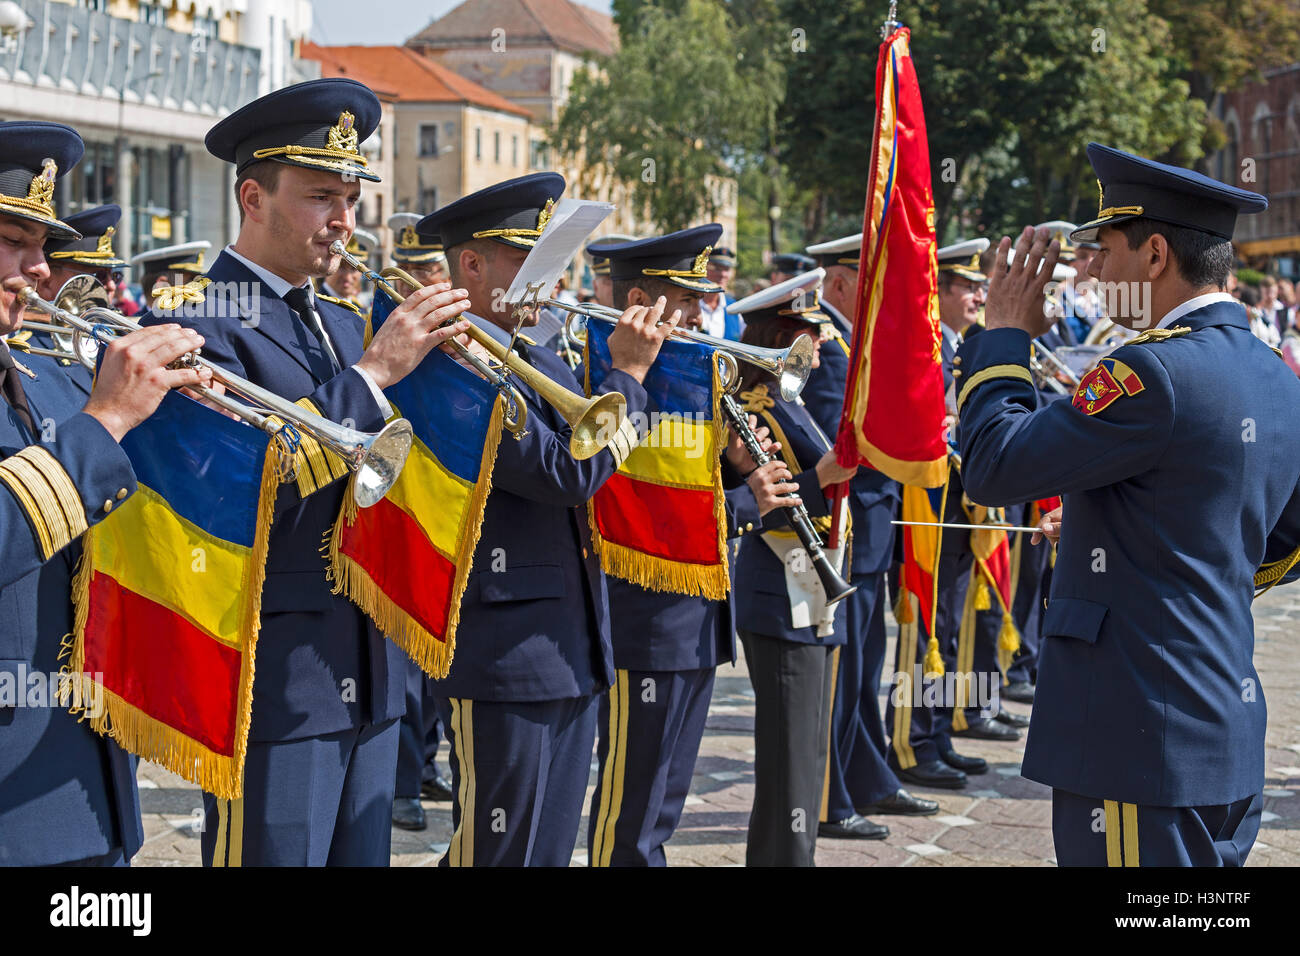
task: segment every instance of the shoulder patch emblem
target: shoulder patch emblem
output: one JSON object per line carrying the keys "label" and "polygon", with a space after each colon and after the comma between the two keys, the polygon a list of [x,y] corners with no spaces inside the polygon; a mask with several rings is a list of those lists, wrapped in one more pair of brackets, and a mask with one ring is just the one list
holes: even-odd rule
{"label": "shoulder patch emblem", "polygon": [[1072,400],[1073,406],[1088,415],[1097,414],[1121,397],[1137,395],[1146,389],[1140,378],[1127,364],[1107,357],[1081,381]]}

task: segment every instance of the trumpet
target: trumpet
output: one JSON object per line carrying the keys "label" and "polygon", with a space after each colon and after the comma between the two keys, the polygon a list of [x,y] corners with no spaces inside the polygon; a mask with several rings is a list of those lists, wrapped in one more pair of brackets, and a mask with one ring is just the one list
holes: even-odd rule
{"label": "trumpet", "polygon": [[[786,349],[766,348],[719,338],[689,329],[675,328],[671,336],[711,346],[731,361],[722,362],[721,383],[725,391],[731,391],[738,382],[737,359],[766,370],[777,378],[781,395],[787,401],[793,401],[801,392],[813,368],[815,346],[811,336],[800,336]],[[565,327],[566,334],[578,342],[584,341],[585,333],[581,326],[591,319],[617,323],[621,314],[618,310],[600,305],[567,303],[553,299],[541,299],[520,309],[544,305],[572,313]]]}
{"label": "trumpet", "polygon": [[[500,343],[472,323],[467,334],[506,368],[559,412],[571,429],[569,452],[575,460],[584,460],[598,453],[625,431],[626,399],[621,393],[612,392],[586,400],[531,366],[512,349]],[[507,407],[504,423],[517,440],[525,435],[526,407],[523,397],[500,370],[486,364],[467,348],[453,339],[452,343],[460,355],[501,392]],[[362,273],[397,303],[405,300],[390,281],[396,280],[417,290],[424,285],[400,268],[391,267],[377,273],[347,250],[341,241],[335,240],[329,250]]]}
{"label": "trumpet", "polygon": [[1031,341],[1030,367],[1040,381],[1061,395],[1070,395],[1079,386],[1079,378],[1048,349],[1035,339]]}
{"label": "trumpet", "polygon": [[[377,433],[366,433],[335,423],[192,353],[180,361],[185,365],[210,369],[213,380],[224,385],[231,394],[222,394],[202,386],[193,387],[204,399],[271,435],[289,454],[297,450],[300,433],[308,434],[324,447],[337,454],[354,474],[351,491],[358,507],[368,507],[382,499],[401,472],[412,444],[412,429],[407,419],[394,419]],[[103,289],[91,275],[77,275],[67,282],[56,297],[56,304],[41,299],[32,287],[24,287],[17,296],[22,304],[53,319],[53,323],[32,323],[43,329],[104,342],[142,327],[122,314],[96,304]]]}
{"label": "trumpet", "polygon": [[[76,361],[93,373],[99,345],[96,339],[64,324],[24,320],[23,330],[46,333],[50,338],[53,348],[45,348],[26,341],[10,341],[10,345],[29,354],[46,356],[65,361]],[[56,296],[54,304],[58,308],[76,315],[91,308],[109,309],[108,291],[96,282],[93,287],[81,282],[77,288],[69,288],[72,284],[65,284]],[[84,292],[77,291],[82,286],[86,286]]]}

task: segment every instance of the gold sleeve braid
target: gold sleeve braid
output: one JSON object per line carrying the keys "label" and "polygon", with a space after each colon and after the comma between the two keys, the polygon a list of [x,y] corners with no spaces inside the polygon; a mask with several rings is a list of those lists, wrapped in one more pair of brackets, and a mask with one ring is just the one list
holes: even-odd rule
{"label": "gold sleeve braid", "polygon": [[38,446],[30,446],[0,463],[0,479],[13,493],[26,514],[40,548],[43,561],[48,559],[87,530],[88,524],[77,488],[64,468],[49,451]]}

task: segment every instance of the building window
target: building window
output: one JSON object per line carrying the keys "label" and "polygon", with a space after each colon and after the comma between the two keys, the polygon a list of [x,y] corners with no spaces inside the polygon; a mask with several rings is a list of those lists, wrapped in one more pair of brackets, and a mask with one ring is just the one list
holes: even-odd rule
{"label": "building window", "polygon": [[475,127],[475,160],[482,160],[482,131],[481,127]]}
{"label": "building window", "polygon": [[494,133],[494,162],[499,164],[501,161],[501,135],[499,131]]}
{"label": "building window", "polygon": [[511,165],[517,167],[519,163],[518,154],[518,149],[519,141],[517,135],[512,135],[512,146]]}
{"label": "building window", "polygon": [[535,139],[530,141],[530,149],[531,153],[530,162],[531,168],[535,170],[548,168],[548,152],[543,140]]}
{"label": "building window", "polygon": [[422,189],[420,193],[420,200],[419,211],[427,215],[437,210],[438,206],[438,191],[436,187]]}
{"label": "building window", "polygon": [[100,12],[107,12],[108,6],[108,0],[83,0],[83,6],[88,9]]}
{"label": "building window", "polygon": [[420,124],[419,129],[419,157],[435,157],[439,155],[439,128],[437,124]]}
{"label": "building window", "polygon": [[139,22],[155,26],[166,26],[167,10],[165,7],[151,3],[140,3],[139,8]]}

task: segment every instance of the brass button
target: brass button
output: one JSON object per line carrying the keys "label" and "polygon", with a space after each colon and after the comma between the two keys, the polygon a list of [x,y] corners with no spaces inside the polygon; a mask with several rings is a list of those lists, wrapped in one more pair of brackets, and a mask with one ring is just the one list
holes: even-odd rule
{"label": "brass button", "polygon": [[951,373],[954,378],[959,378],[962,374],[961,370],[954,368]]}
{"label": "brass button", "polygon": [[128,493],[126,488],[122,488],[117,491],[116,498],[119,501],[124,500],[127,496]]}
{"label": "brass button", "polygon": [[588,558],[588,550],[585,546],[582,550],[582,556],[584,560]]}
{"label": "brass button", "polygon": [[960,365],[962,361],[960,354],[953,357],[953,365]]}
{"label": "brass button", "polygon": [[1048,609],[1048,598],[1045,597],[1043,600],[1043,605],[1044,609]]}
{"label": "brass button", "polygon": [[103,511],[107,513],[111,512],[114,502],[110,499],[106,499],[103,506]]}
{"label": "brass button", "polygon": [[746,526],[745,530],[747,531],[751,531],[753,530],[753,526],[752,521],[751,523],[747,523]]}

